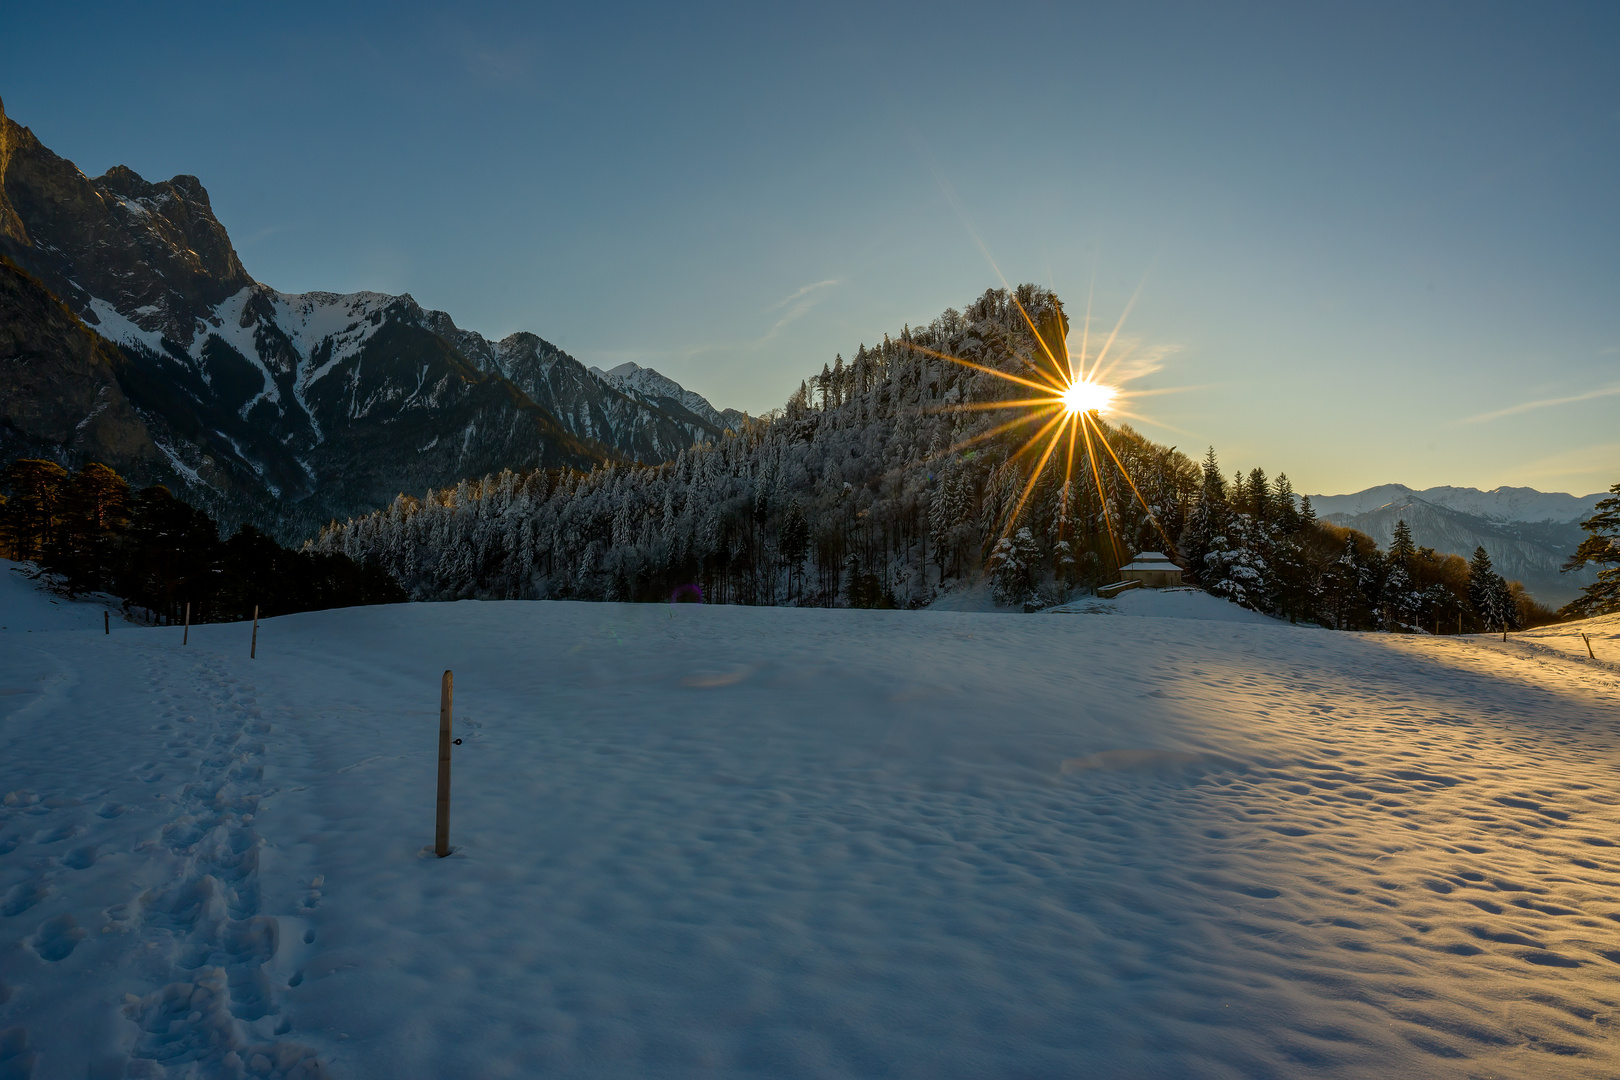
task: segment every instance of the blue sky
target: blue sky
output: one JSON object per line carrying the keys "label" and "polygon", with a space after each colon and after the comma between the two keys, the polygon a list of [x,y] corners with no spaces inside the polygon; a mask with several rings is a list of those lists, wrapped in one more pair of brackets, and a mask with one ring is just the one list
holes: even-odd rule
{"label": "blue sky", "polygon": [[534,5],[12,5],[0,92],[9,114],[93,176],[122,162],[150,179],[199,175],[251,274],[276,288],[406,292],[490,337],[531,329],[595,366],[632,360],[661,370],[721,405],[765,411],[836,354],[969,302],[1002,279],[1053,286],[1078,322],[1087,304],[1109,325],[1141,289],[1125,330],[1142,374],[1131,387],[1185,390],[1143,400],[1144,433],[1195,454],[1213,443],[1227,468],[1286,470],[1302,491],[1336,493],[1387,482],[1598,491],[1620,480],[1620,46],[1620,9],[1612,5],[1096,5],[538,6]]}

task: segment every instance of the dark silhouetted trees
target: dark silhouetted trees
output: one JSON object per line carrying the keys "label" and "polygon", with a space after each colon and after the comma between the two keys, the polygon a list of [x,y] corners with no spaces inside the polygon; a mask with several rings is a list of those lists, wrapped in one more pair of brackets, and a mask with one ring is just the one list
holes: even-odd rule
{"label": "dark silhouetted trees", "polygon": [[0,507],[0,534],[13,557],[36,561],[69,592],[105,592],[124,598],[126,609],[143,609],[159,620],[177,620],[189,602],[193,622],[225,621],[250,618],[256,604],[264,617],[330,607],[404,601],[406,596],[385,570],[335,554],[290,551],[249,526],[224,542],[209,515],[173,497],[165,487],[153,487],[131,494],[125,480],[107,466],[93,463],[70,475],[54,462],[24,459],[12,462],[0,475],[8,493]]}

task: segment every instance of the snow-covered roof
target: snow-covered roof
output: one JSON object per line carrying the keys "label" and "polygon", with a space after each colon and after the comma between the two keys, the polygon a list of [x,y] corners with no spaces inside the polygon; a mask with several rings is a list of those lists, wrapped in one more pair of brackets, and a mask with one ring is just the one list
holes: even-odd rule
{"label": "snow-covered roof", "polygon": [[1181,568],[1177,566],[1163,553],[1154,551],[1141,552],[1130,564],[1120,568],[1124,571],[1175,571],[1179,572]]}

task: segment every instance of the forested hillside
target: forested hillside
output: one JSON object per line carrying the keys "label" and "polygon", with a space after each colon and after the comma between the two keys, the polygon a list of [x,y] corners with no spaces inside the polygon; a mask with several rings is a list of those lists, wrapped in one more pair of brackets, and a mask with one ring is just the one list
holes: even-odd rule
{"label": "forested hillside", "polygon": [[1318,522],[1281,474],[1272,482],[1260,468],[1227,483],[1211,451],[1202,465],[1123,426],[1098,422],[1107,445],[1078,441],[1057,451],[1031,485],[1042,447],[1025,445],[1040,424],[1027,410],[989,408],[1027,393],[977,366],[1029,378],[1045,343],[1061,351],[1068,324],[1057,296],[1027,284],[1012,293],[991,289],[972,305],[828,364],[781,408],[715,444],[691,449],[665,465],[503,472],[416,497],[402,495],[374,514],[323,529],[310,548],[380,563],[418,600],[467,597],[619,600],[699,599],[724,603],[913,608],[988,572],[998,600],[1032,609],[1117,578],[1119,566],[1141,549],[1166,549],[1206,588],[1261,611],[1342,628],[1475,628],[1534,617],[1534,604],[1484,569],[1471,597],[1467,563],[1407,545],[1390,558],[1363,534]]}

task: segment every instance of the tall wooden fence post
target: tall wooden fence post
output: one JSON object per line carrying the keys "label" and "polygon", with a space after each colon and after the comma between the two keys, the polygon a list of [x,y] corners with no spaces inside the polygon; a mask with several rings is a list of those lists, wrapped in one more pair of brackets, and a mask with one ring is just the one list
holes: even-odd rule
{"label": "tall wooden fence post", "polygon": [[1596,659],[1592,649],[1589,638],[1585,632],[1579,632],[1588,650],[1589,658]]}
{"label": "tall wooden fence post", "polygon": [[435,854],[442,859],[450,854],[449,837],[449,814],[451,770],[452,722],[452,700],[453,674],[451,670],[445,670],[441,683],[441,695],[435,845]]}
{"label": "tall wooden fence post", "polygon": [[191,608],[189,600],[185,607],[185,616],[183,636],[183,645],[188,644],[189,638],[189,627]]}
{"label": "tall wooden fence post", "polygon": [[259,606],[255,605],[254,610],[252,636],[250,646],[250,659],[256,659],[256,645],[257,629],[259,614]]}
{"label": "tall wooden fence post", "polygon": [[104,635],[110,635],[110,613],[104,609]]}

